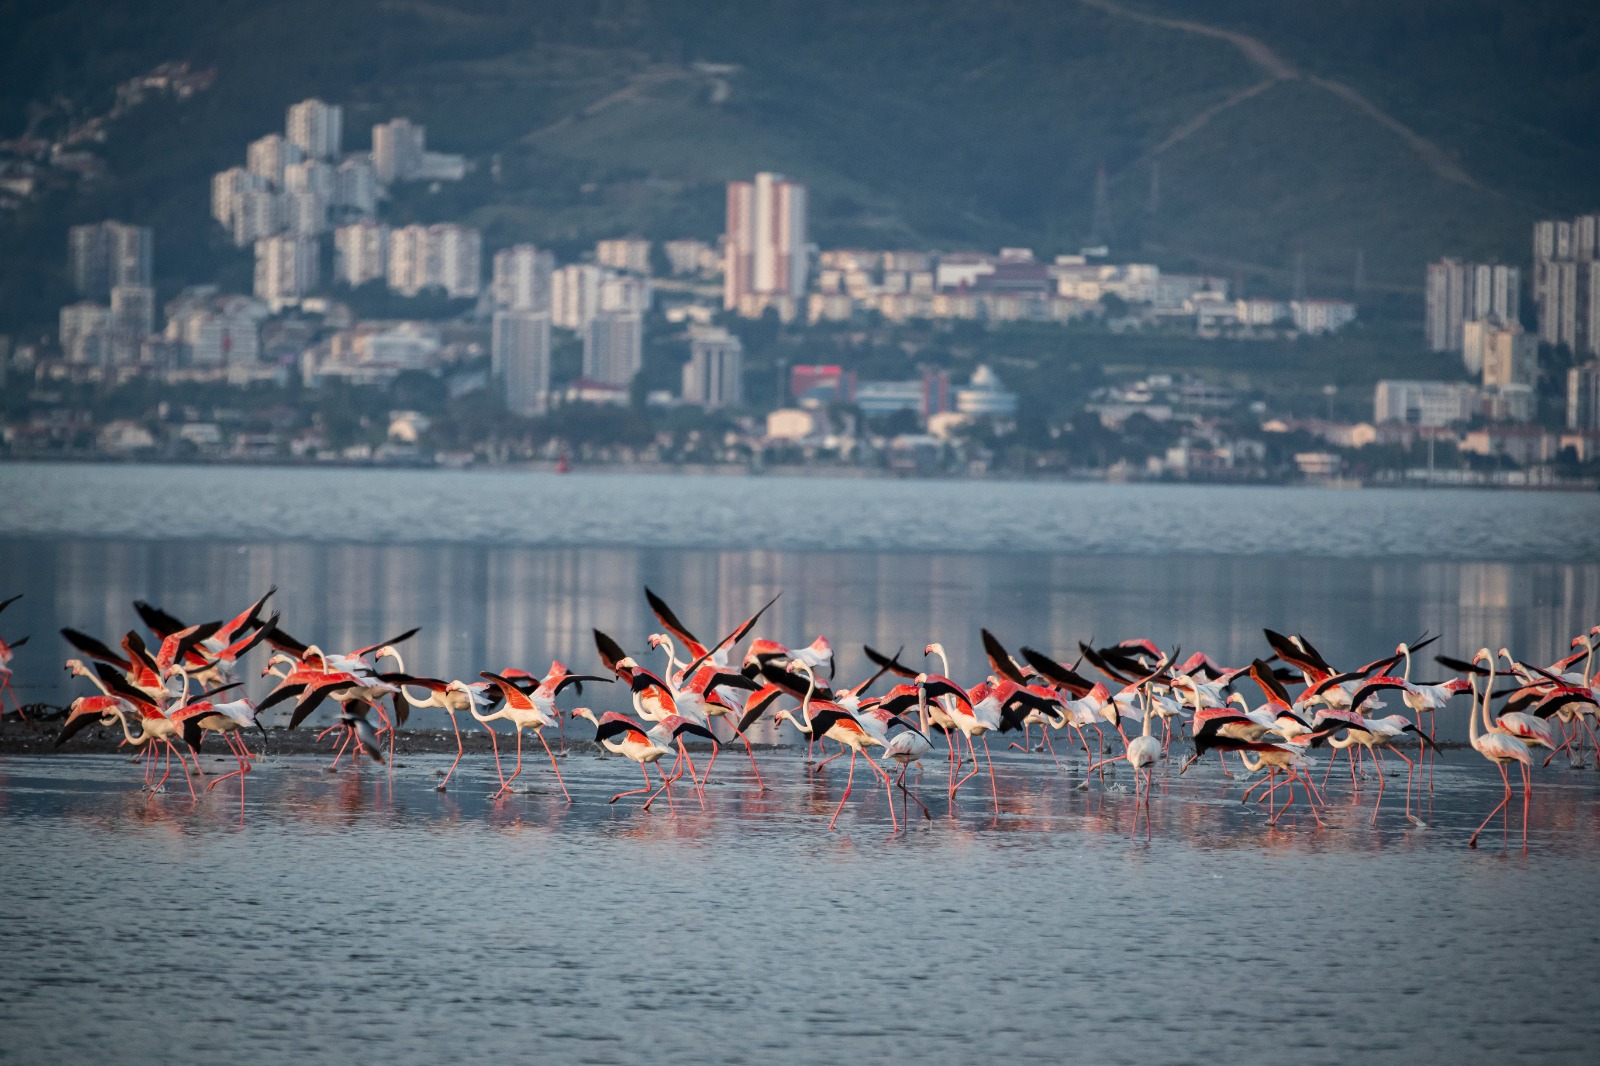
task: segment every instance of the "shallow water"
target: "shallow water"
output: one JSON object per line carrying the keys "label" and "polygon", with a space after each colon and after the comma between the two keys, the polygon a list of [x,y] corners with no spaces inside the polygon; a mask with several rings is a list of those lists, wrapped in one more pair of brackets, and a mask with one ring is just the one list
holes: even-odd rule
{"label": "shallow water", "polygon": [[[1277,830],[1206,762],[1181,778],[1158,775],[1152,843],[1135,842],[1128,782],[1077,792],[1083,758],[1061,749],[1072,776],[1043,756],[997,752],[1001,814],[975,779],[951,816],[937,756],[922,789],[935,817],[897,835],[864,769],[835,835],[824,830],[843,786],[842,762],[809,779],[795,749],[759,754],[772,791],[755,793],[741,750],[719,759],[705,812],[681,791],[675,812],[604,801],[639,780],[632,764],[576,752],[560,763],[575,803],[559,803],[540,751],[524,772],[532,791],[491,803],[489,760],[472,756],[447,795],[432,790],[444,758],[403,754],[396,772],[323,772],[314,758],[269,756],[241,796],[230,782],[195,806],[183,789],[147,797],[126,760],[95,755],[0,759],[0,1061],[489,1061],[510,1056],[603,1062],[730,1061],[1442,1062],[1527,1060],[1590,1062],[1600,1031],[1579,993],[1600,978],[1598,773],[1537,770],[1530,850],[1490,830],[1476,853],[1463,840],[1499,797],[1499,777],[1471,751],[1452,751],[1438,764],[1426,830],[1402,818],[1404,777],[1391,777],[1377,829],[1368,828],[1373,781],[1355,798],[1335,774],[1326,831],[1293,814]],[[983,673],[978,628],[1069,658],[1079,640],[1147,636],[1238,664],[1265,651],[1260,627],[1305,632],[1334,663],[1365,662],[1428,628],[1452,654],[1503,645],[1544,662],[1600,616],[1600,500],[1590,496],[1025,484],[213,468],[0,465],[0,596],[25,593],[0,619],[5,636],[33,635],[12,664],[24,700],[65,701],[63,624],[113,638],[135,623],[129,601],[146,598],[192,622],[233,613],[275,583],[286,629],[331,648],[353,648],[422,624],[404,650],[410,670],[462,677],[502,666],[594,668],[593,626],[638,649],[654,626],[640,589],[651,585],[703,636],[724,632],[781,590],[761,633],[795,644],[830,635],[845,679],[862,675],[861,642],[916,658],[926,640],[943,641],[959,678]],[[622,707],[626,697],[601,684],[582,693],[595,708]],[[1465,705],[1439,722],[1442,737],[1463,737]]]}
{"label": "shallow water", "polygon": [[[1509,647],[1542,663],[1558,658],[1571,635],[1600,620],[1600,562],[1492,562],[1271,557],[762,551],[613,547],[573,548],[126,540],[56,537],[0,541],[0,588],[26,594],[0,618],[8,635],[35,634],[13,664],[22,700],[64,703],[75,690],[59,666],[71,650],[55,633],[64,625],[109,638],[134,626],[133,599],[152,601],[190,622],[233,615],[274,584],[283,626],[301,639],[337,649],[355,649],[422,625],[402,649],[407,669],[449,678],[512,666],[540,671],[554,658],[583,673],[599,669],[591,630],[601,628],[654,664],[665,660],[644,648],[644,637],[660,627],[643,602],[642,586],[656,589],[705,640],[729,631],[779,591],[783,595],[762,622],[761,634],[799,645],[824,632],[835,644],[841,676],[855,682],[870,672],[862,643],[921,662],[925,643],[943,642],[956,677],[975,680],[987,672],[978,631],[987,626],[1014,650],[1025,643],[1070,660],[1081,640],[1145,636],[1239,666],[1269,652],[1260,628],[1306,633],[1332,662],[1354,665],[1382,657],[1426,629],[1444,637],[1412,666],[1417,680],[1443,680],[1435,651],[1468,656],[1480,646]],[[599,708],[624,709],[628,697],[611,686],[588,686],[581,698]],[[1441,736],[1465,739],[1464,716],[1440,717]],[[267,690],[256,675],[265,654],[254,652],[247,673],[257,697]]]}
{"label": "shallow water", "polygon": [[560,803],[545,765],[528,765],[533,792],[490,802],[488,760],[467,765],[448,795],[431,790],[440,757],[403,757],[393,779],[372,768],[329,776],[310,758],[273,759],[250,779],[242,806],[229,781],[195,808],[183,791],[150,797],[136,791],[138,769],[115,757],[0,758],[0,832],[5,912],[0,927],[0,1024],[11,1061],[492,1061],[501,1056],[569,1061],[1147,1061],[1334,1062],[1591,1061],[1600,1026],[1576,992],[1600,979],[1593,891],[1599,823],[1592,773],[1542,774],[1535,788],[1533,843],[1526,855],[1491,829],[1477,852],[1462,841],[1497,798],[1499,779],[1474,756],[1439,764],[1430,830],[1402,829],[1399,778],[1392,778],[1378,830],[1367,828],[1372,781],[1357,801],[1335,782],[1324,832],[1301,815],[1272,830],[1209,765],[1157,783],[1153,844],[1129,841],[1133,800],[1123,789],[1082,794],[1043,757],[1000,756],[1001,815],[976,791],[947,813],[941,761],[932,758],[923,790],[935,816],[893,835],[881,792],[858,785],[834,835],[824,828],[844,782],[840,763],[808,781],[796,751],[761,753],[771,792],[759,795],[734,752],[718,764],[703,814],[689,792],[651,813],[604,798],[638,780],[631,763],[575,753],[561,764],[574,804]]}

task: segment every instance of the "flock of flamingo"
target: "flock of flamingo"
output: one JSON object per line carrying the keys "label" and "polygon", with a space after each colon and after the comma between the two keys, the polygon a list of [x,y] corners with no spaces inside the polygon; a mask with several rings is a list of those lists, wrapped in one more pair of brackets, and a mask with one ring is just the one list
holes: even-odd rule
{"label": "flock of flamingo", "polygon": [[[329,699],[339,707],[338,719],[321,734],[337,737],[332,770],[346,754],[392,764],[395,734],[415,709],[449,716],[458,752],[436,788],[446,789],[464,754],[459,717],[467,715],[488,729],[501,796],[513,792],[523,769],[523,732],[538,738],[562,795],[572,802],[544,730],[567,719],[588,719],[600,746],[637,763],[645,783],[609,799],[642,796],[646,811],[663,795],[675,811],[673,788],[687,774],[700,805],[723,743],[741,741],[757,788],[766,789],[749,733],[764,716],[804,734],[812,773],[848,753],[845,785],[828,826],[832,830],[851,795],[858,756],[884,791],[893,830],[909,825],[908,802],[933,815],[906,777],[943,743],[948,801],[979,774],[986,774],[997,814],[1001,803],[988,734],[1014,734],[1010,748],[1047,755],[1062,767],[1051,734],[1066,731],[1069,753],[1081,746],[1086,761],[1078,789],[1106,786],[1106,770],[1124,763],[1134,777],[1134,834],[1142,811],[1148,840],[1154,774],[1176,737],[1193,744],[1179,775],[1212,750],[1231,779],[1224,756],[1231,751],[1248,774],[1265,773],[1241,798],[1261,790],[1275,826],[1298,800],[1319,828],[1334,760],[1345,754],[1353,792],[1361,787],[1357,764],[1371,759],[1379,774],[1372,824],[1383,801],[1386,751],[1407,763],[1405,818],[1422,826],[1410,807],[1419,764],[1435,755],[1435,716],[1466,694],[1471,748],[1498,768],[1505,791],[1469,839],[1470,847],[1498,813],[1510,820],[1512,763],[1520,775],[1523,845],[1527,839],[1534,747],[1582,762],[1586,737],[1600,769],[1600,686],[1592,668],[1600,625],[1572,639],[1569,656],[1543,667],[1484,647],[1469,660],[1435,657],[1456,676],[1436,684],[1411,681],[1412,656],[1437,637],[1398,645],[1392,654],[1349,670],[1336,669],[1303,636],[1264,631],[1269,654],[1237,668],[1137,639],[1099,647],[1080,644],[1071,664],[1026,646],[1015,657],[986,629],[981,635],[991,673],[970,688],[952,679],[944,647],[929,642],[919,663],[863,648],[876,671],[852,687],[836,684],[834,651],[824,636],[801,648],[755,638],[736,665],[734,655],[775,599],[713,645],[701,642],[662,599],[644,590],[662,631],[648,637],[649,653],[664,660],[653,671],[598,629],[593,633],[603,673],[575,674],[557,661],[542,675],[511,667],[464,682],[408,673],[398,646],[418,631],[338,655],[294,639],[265,610],[273,589],[233,619],[188,626],[156,606],[133,604],[154,644],[131,629],[115,647],[70,627],[61,634],[83,658],[68,658],[65,668],[98,688],[72,702],[55,742],[58,747],[90,724],[121,728],[124,744],[143,750],[146,790],[163,791],[176,756],[192,798],[203,741],[214,733],[236,759],[236,768],[205,785],[246,776],[255,758],[246,741],[250,729],[267,735],[262,713],[286,704],[292,731]],[[580,695],[584,683],[626,684],[636,716],[556,705],[568,690]],[[263,700],[216,698],[241,687],[237,667],[245,654],[263,643],[272,649],[262,674],[278,681]],[[26,639],[0,643],[0,700],[10,694],[11,659]],[[505,773],[495,721],[515,729],[515,764]],[[710,742],[710,760],[697,768],[686,738]],[[1395,694],[1407,712],[1374,719],[1386,694]],[[1331,753],[1319,784],[1310,769],[1322,750]],[[886,676],[893,684],[879,695],[868,694]]]}

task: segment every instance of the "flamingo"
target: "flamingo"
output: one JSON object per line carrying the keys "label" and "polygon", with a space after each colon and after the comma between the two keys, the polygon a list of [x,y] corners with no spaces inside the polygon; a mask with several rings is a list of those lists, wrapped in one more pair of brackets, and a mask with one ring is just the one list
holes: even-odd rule
{"label": "flamingo", "polygon": [[[910,827],[906,813],[905,798],[911,794],[904,784],[906,775],[912,765],[920,765],[921,759],[933,751],[933,744],[926,734],[929,718],[927,691],[923,686],[917,686],[918,728],[907,727],[890,738],[884,746],[882,761],[899,764],[900,770],[895,782],[902,792],[902,820]],[[919,797],[911,796],[921,807],[926,818],[931,821],[931,812]]]}
{"label": "flamingo", "polygon": [[1505,807],[1513,796],[1505,764],[1515,761],[1520,764],[1523,782],[1523,845],[1527,843],[1527,825],[1531,779],[1531,754],[1525,742],[1509,734],[1494,732],[1490,723],[1489,704],[1493,688],[1497,658],[1485,647],[1475,654],[1472,661],[1475,666],[1480,660],[1488,661],[1488,680],[1482,695],[1481,710],[1484,732],[1479,734],[1479,714],[1475,674],[1472,683],[1474,691],[1474,712],[1469,720],[1469,741],[1474,749],[1498,768],[1504,784],[1504,796],[1469,838],[1468,846],[1476,848],[1478,836],[1491,819]]}
{"label": "flamingo", "polygon": [[[803,670],[808,676],[808,689],[797,718],[788,709],[780,710],[775,717],[780,721],[789,720],[803,733],[825,736],[849,749],[851,753],[846,787],[828,827],[831,832],[853,788],[853,772],[856,758],[866,747],[875,746],[884,747],[884,743],[864,728],[857,717],[835,703],[824,701],[818,703],[819,710],[814,714],[812,709],[816,683],[815,669],[807,662],[798,659],[791,662],[790,670]],[[893,811],[892,788],[887,774],[869,758],[865,764],[883,781],[889,802],[892,824],[897,832],[899,827]]]}
{"label": "flamingo", "polygon": [[1124,754],[1089,766],[1088,773],[1107,763],[1125,760],[1134,771],[1135,781],[1135,817],[1131,836],[1136,835],[1140,802],[1140,786],[1143,782],[1143,800],[1148,842],[1151,838],[1151,820],[1149,797],[1153,781],[1153,767],[1161,752],[1161,743],[1151,735],[1150,726],[1153,711],[1147,706],[1143,714],[1142,734],[1126,742]]}
{"label": "flamingo", "polygon": [[[29,637],[25,636],[9,643],[0,638],[0,694],[9,693],[15,706],[19,717],[26,721],[26,715],[12,685],[11,679],[13,674],[10,664],[13,660],[16,649],[27,643]],[[1,609],[19,597],[13,597],[0,605]],[[0,700],[0,713],[4,713],[3,700]]]}
{"label": "flamingo", "polygon": [[[620,792],[612,796],[608,802],[612,804],[627,796],[645,794],[655,789],[641,808],[648,811],[650,805],[662,791],[666,791],[670,806],[672,802],[670,787],[672,780],[658,765],[660,759],[671,753],[671,748],[662,745],[652,738],[646,730],[625,716],[614,712],[607,712],[597,718],[589,707],[578,707],[569,712],[573,718],[583,717],[596,726],[596,741],[608,750],[633,760],[640,767],[646,783],[643,789]],[[661,787],[657,789],[649,775],[648,768],[654,763],[662,779]]]}
{"label": "flamingo", "polygon": [[114,723],[119,712],[126,710],[126,706],[119,698],[106,694],[95,696],[84,696],[74,699],[69,706],[67,716],[52,745],[58,749],[70,738],[97,720],[101,726],[108,726]]}
{"label": "flamingo", "polygon": [[[560,711],[547,711],[505,676],[490,672],[483,672],[479,675],[496,686],[504,699],[504,707],[487,715],[480,714],[474,702],[469,702],[468,712],[479,722],[487,727],[493,720],[506,719],[516,728],[517,758],[514,773],[508,778],[501,776],[501,788],[495,793],[496,797],[511,791],[511,786],[522,771],[522,732],[524,728],[532,729],[547,753],[559,785],[567,802],[571,804],[571,798],[566,789],[555,758],[541,731],[543,727],[554,723],[553,715]],[[499,765],[497,741],[495,742],[497,769]],[[488,728],[492,738],[495,730]]]}
{"label": "flamingo", "polygon": [[945,700],[945,710],[951,721],[965,738],[974,764],[971,772],[950,786],[949,795],[953,799],[961,786],[978,773],[979,768],[972,739],[975,735],[982,740],[985,750],[995,811],[999,812],[998,791],[987,742],[987,733],[997,730],[1000,725],[999,706],[992,703],[985,704],[981,712],[966,693],[949,678],[947,655],[942,644],[935,642],[925,646],[924,655],[938,655],[944,675],[919,675],[918,684],[937,682],[954,690],[954,694]]}
{"label": "flamingo", "polygon": [[[1254,774],[1264,766],[1269,770],[1267,778],[1246,790],[1241,802],[1247,799],[1251,790],[1264,784],[1268,786],[1266,793],[1269,799],[1270,825],[1275,826],[1295,800],[1293,782],[1298,779],[1304,784],[1307,794],[1306,804],[1320,828],[1325,828],[1317,809],[1320,797],[1309,775],[1301,772],[1310,765],[1301,743],[1259,744],[1240,748],[1237,753],[1246,770]],[[1282,811],[1272,811],[1272,798],[1276,788],[1275,777],[1280,771],[1287,776],[1288,798]]]}

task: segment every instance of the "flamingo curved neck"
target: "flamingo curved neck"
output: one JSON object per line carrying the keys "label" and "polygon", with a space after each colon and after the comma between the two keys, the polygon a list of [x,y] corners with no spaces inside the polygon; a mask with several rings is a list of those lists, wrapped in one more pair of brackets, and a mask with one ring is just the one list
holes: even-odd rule
{"label": "flamingo curved neck", "polygon": [[114,712],[120,722],[128,745],[137,748],[142,747],[155,738],[147,731],[143,731],[136,737],[130,730],[127,721],[127,715],[121,708],[117,708]]}

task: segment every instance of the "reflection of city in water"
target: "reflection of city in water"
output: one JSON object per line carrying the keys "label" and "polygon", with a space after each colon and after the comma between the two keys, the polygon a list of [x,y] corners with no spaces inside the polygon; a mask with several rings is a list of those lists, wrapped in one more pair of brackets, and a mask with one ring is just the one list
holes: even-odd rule
{"label": "reflection of city in water", "polygon": [[[728,631],[778,591],[783,595],[762,622],[761,633],[795,644],[826,633],[839,651],[844,677],[863,670],[862,642],[918,660],[924,642],[942,640],[958,677],[974,680],[984,671],[977,631],[986,625],[1006,641],[1075,658],[1078,640],[1147,636],[1238,665],[1266,652],[1260,627],[1306,633],[1335,664],[1369,661],[1425,630],[1444,635],[1436,650],[1459,652],[1504,645],[1536,660],[1554,659],[1573,635],[1600,618],[1600,563],[1379,561],[1352,559],[1002,555],[944,553],[711,551],[659,548],[540,548],[443,545],[232,544],[71,539],[10,541],[0,562],[0,587],[27,594],[7,620],[17,632],[40,633],[15,664],[28,699],[61,699],[67,693],[58,668],[66,648],[49,635],[65,624],[114,638],[133,624],[132,599],[148,599],[193,622],[230,613],[273,584],[286,630],[334,650],[358,647],[420,624],[421,632],[402,647],[408,669],[448,677],[475,677],[479,671],[514,665],[539,670],[554,657],[581,671],[596,666],[592,630],[600,627],[639,653],[653,625],[641,588],[655,588],[704,639]],[[624,695],[601,686],[585,689],[585,702],[620,708]],[[1430,661],[1415,664],[1413,677],[1436,681],[1443,671]]]}

